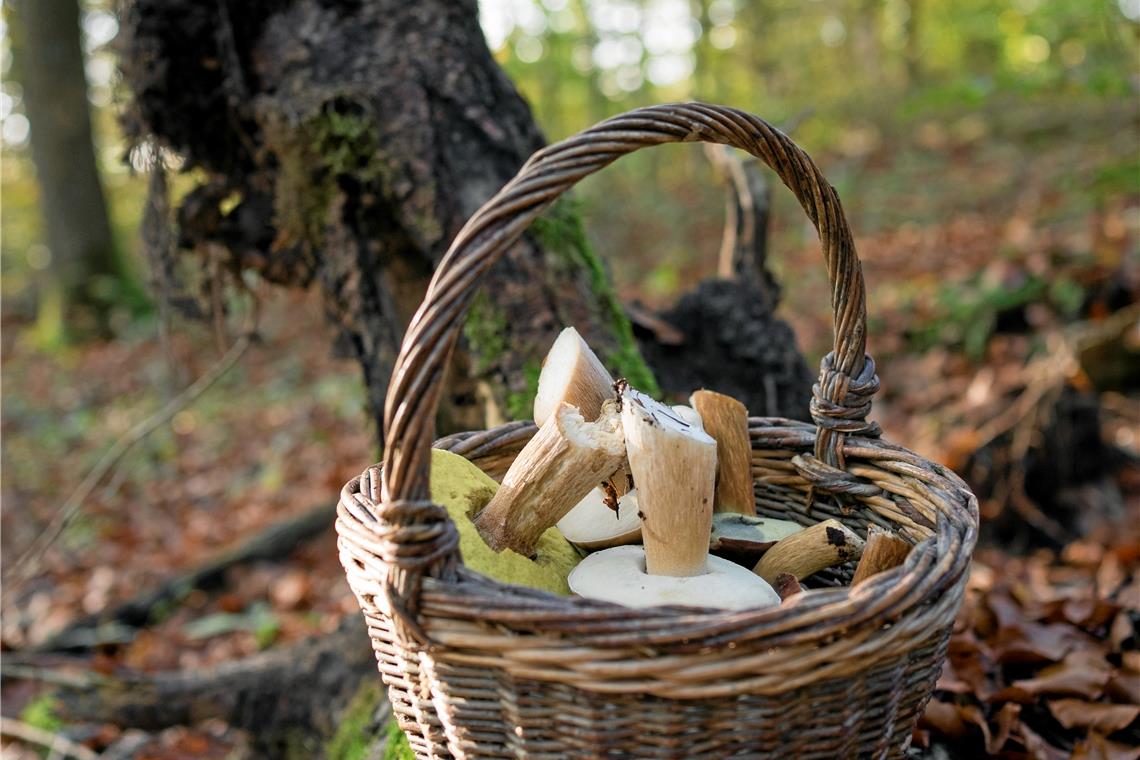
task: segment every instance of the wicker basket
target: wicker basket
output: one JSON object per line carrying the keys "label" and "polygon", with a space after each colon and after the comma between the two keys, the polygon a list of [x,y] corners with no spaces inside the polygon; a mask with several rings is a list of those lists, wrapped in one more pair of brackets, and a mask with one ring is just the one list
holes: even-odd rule
{"label": "wicker basket", "polygon": [[[782,133],[755,116],[724,107],[693,103],[652,107],[626,113],[539,152],[462,229],[437,271],[404,340],[386,399],[384,461],[344,487],[337,519],[341,560],[362,610],[395,714],[419,757],[885,757],[902,755],[940,672],[951,627],[960,603],[977,526],[977,500],[954,473],[880,437],[878,426],[865,420],[879,382],[865,349],[865,297],[861,269],[837,195],[810,158]],[[813,590],[777,607],[738,612],[669,608],[632,609],[500,584],[465,568],[457,552],[457,533],[445,510],[428,500],[429,461],[442,375],[481,277],[538,215],[575,182],[630,152],[655,144],[699,141],[723,143],[748,151],[766,162],[791,189],[818,230],[831,284],[835,339],[812,393],[813,424],[757,417],[750,422],[758,513],[810,524],[832,516],[863,534],[871,523],[889,527],[916,545],[904,565],[858,585]],[[536,429],[518,421],[486,432],[459,434],[435,442],[499,477]]]}

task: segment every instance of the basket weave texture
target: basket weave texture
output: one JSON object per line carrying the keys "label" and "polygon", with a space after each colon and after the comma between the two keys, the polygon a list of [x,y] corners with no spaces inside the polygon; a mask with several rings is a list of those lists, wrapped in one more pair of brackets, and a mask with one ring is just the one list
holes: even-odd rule
{"label": "basket weave texture", "polygon": [[[365,619],[395,714],[419,757],[654,757],[892,757],[901,755],[939,675],[977,534],[977,502],[963,482],[950,471],[880,437],[878,426],[866,420],[879,379],[865,349],[866,307],[861,269],[838,197],[808,156],[787,137],[758,117],[727,107],[690,103],[649,107],[618,116],[535,154],[512,180],[468,221],[441,262],[404,339],[386,401],[384,460],[344,486],[338,510],[339,554]],[[627,153],[654,144],[699,141],[728,144],[758,156],[789,186],[818,230],[830,283],[835,335],[833,350],[823,359],[811,406],[814,424],[774,418],[750,420],[757,513],[810,524],[834,517],[864,535],[871,524],[887,527],[915,545],[904,564],[851,588],[836,586],[799,595],[778,607],[733,612],[674,607],[636,609],[500,584],[462,566],[455,527],[428,495],[430,452],[444,369],[480,279],[537,216],[574,183]],[[533,423],[517,422],[486,431],[453,435],[436,442],[499,478],[535,431]],[[850,579],[849,566],[832,575],[835,582]]]}

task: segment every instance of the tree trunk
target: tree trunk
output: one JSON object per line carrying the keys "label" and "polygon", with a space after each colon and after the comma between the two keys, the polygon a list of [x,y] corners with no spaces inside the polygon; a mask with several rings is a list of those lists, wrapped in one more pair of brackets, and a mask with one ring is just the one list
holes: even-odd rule
{"label": "tree trunk", "polygon": [[116,254],[94,151],[80,32],[78,0],[20,0],[15,4],[13,46],[16,73],[23,86],[23,100],[31,128],[31,152],[40,190],[40,200],[51,263],[40,304],[41,322],[59,322],[61,318],[80,331],[103,330],[116,297],[115,285],[123,279]]}
{"label": "tree trunk", "polygon": [[[403,330],[423,295],[432,270],[465,220],[510,178],[543,140],[529,109],[491,57],[478,24],[473,0],[326,2],[314,0],[201,3],[184,0],[135,0],[124,15],[124,75],[136,98],[128,127],[137,139],[152,138],[185,156],[188,166],[204,170],[208,178],[189,194],[178,212],[182,249],[224,249],[233,269],[254,269],[273,282],[296,285],[320,282],[329,316],[343,330],[340,343],[362,366],[372,414],[379,427],[389,375]],[[484,292],[473,305],[451,375],[439,427],[452,430],[477,427],[511,417],[527,417],[542,357],[561,326],[576,325],[612,369],[643,385],[653,385],[604,270],[589,250],[573,207],[563,201],[490,272]]]}

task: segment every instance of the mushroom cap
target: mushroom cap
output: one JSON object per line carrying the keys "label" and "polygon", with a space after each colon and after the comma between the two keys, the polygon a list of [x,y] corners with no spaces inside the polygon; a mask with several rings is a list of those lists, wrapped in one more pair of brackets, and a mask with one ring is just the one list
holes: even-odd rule
{"label": "mushroom cap", "polygon": [[728,512],[714,514],[713,519],[711,537],[714,544],[719,540],[730,540],[754,542],[758,544],[772,544],[788,536],[803,530],[804,526],[796,522],[771,518],[755,517]]}
{"label": "mushroom cap", "polygon": [[508,549],[497,553],[485,543],[471,519],[494,495],[500,486],[473,463],[461,456],[448,451],[433,449],[431,455],[430,491],[432,500],[446,508],[459,533],[459,550],[466,566],[502,582],[539,589],[562,595],[571,593],[565,578],[579,560],[578,551],[554,528],[547,529],[538,540],[533,560]]}
{"label": "mushroom cap", "polygon": [[639,608],[670,605],[738,610],[778,605],[781,599],[770,585],[747,569],[717,557],[708,557],[707,572],[701,575],[680,577],[647,574],[645,568],[645,554],[643,546],[620,546],[595,553],[581,561],[568,578],[571,590],[581,596]]}
{"label": "mushroom cap", "polygon": [[641,530],[637,493],[635,488],[619,498],[617,514],[604,503],[604,493],[596,487],[557,523],[557,528],[567,540],[583,549],[594,550],[633,543],[641,538]]}

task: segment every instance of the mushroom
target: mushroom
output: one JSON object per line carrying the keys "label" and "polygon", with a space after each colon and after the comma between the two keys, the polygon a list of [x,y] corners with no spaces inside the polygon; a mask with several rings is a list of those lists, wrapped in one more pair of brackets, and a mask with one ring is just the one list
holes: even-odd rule
{"label": "mushroom", "polygon": [[538,381],[533,410],[535,423],[541,427],[564,402],[577,408],[585,421],[593,421],[599,416],[603,403],[613,397],[613,380],[601,362],[585,341],[573,327],[567,327],[558,336],[544,360]]}
{"label": "mushroom", "polygon": [[732,512],[721,512],[713,515],[710,543],[710,552],[748,567],[753,567],[762,555],[777,542],[805,528],[798,523],[781,519],[753,517]]}
{"label": "mushroom", "polygon": [[[573,327],[567,327],[558,336],[544,359],[538,382],[533,408],[534,421],[541,428],[564,402],[577,408],[586,422],[598,419],[605,402],[614,398],[614,381],[598,357]],[[632,485],[623,461],[619,471],[605,475],[607,503],[611,510],[617,511],[617,499],[631,489]]]}
{"label": "mushroom", "polygon": [[703,428],[717,441],[717,464],[714,512],[731,512],[751,516],[755,515],[755,500],[751,467],[752,451],[749,434],[747,407],[735,398],[709,390],[698,390],[690,396],[690,403],[703,421]]}
{"label": "mushroom", "polygon": [[637,487],[644,546],[619,546],[590,555],[575,568],[568,580],[572,590],[580,595],[635,607],[666,605],[739,609],[779,604],[779,597],[771,586],[746,569],[720,558],[708,556],[708,537],[711,526],[716,464],[716,441],[668,407],[627,386],[621,392],[622,421],[629,464]]}
{"label": "mushroom", "polygon": [[772,584],[781,573],[787,573],[801,580],[823,569],[859,558],[863,551],[864,541],[850,529],[835,519],[829,519],[797,532],[779,541],[767,551],[754,568],[755,573]]}
{"label": "mushroom", "polygon": [[500,488],[474,521],[483,539],[496,551],[510,549],[525,556],[532,555],[535,542],[544,531],[558,522],[577,504],[620,466],[625,457],[625,447],[615,401],[604,404],[596,421],[587,422],[576,408],[565,402],[540,428],[515,459],[505,475]]}
{"label": "mushroom", "polygon": [[641,524],[638,515],[638,497],[636,489],[629,491],[617,501],[618,507],[616,514],[606,502],[607,496],[601,489],[594,489],[557,523],[558,530],[572,543],[584,550],[591,551],[638,542],[641,538]]}
{"label": "mushroom", "polygon": [[889,531],[873,524],[869,529],[868,536],[863,552],[852,578],[851,585],[854,586],[867,578],[895,567],[903,563],[913,546]]}

